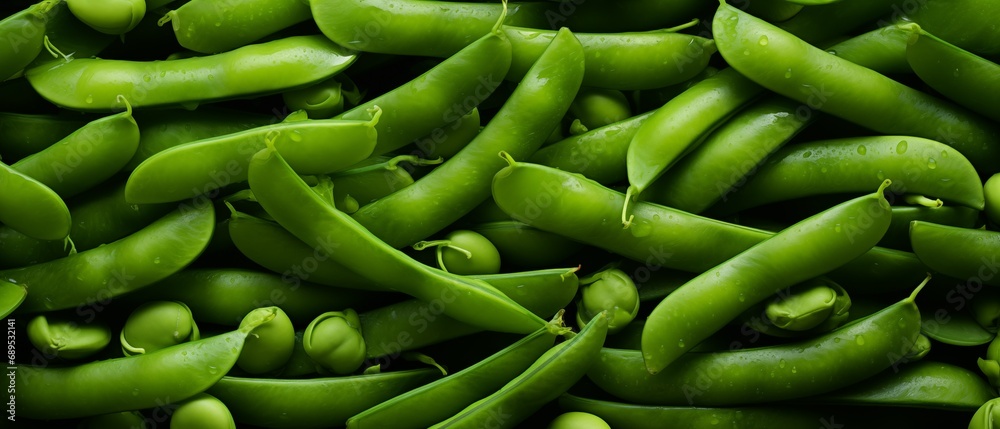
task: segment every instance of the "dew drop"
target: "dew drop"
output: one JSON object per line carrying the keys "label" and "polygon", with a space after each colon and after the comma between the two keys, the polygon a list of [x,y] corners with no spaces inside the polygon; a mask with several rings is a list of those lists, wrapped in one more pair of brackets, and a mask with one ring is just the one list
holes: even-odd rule
{"label": "dew drop", "polygon": [[855,340],[856,344],[860,345],[864,345],[865,343],[863,336],[859,335],[855,337]]}
{"label": "dew drop", "polygon": [[908,144],[906,140],[902,140],[897,144],[896,148],[896,152],[899,154],[903,154],[907,151],[908,147]]}
{"label": "dew drop", "polygon": [[678,346],[680,348],[684,348],[685,346],[683,339],[681,339],[680,341],[679,339]]}
{"label": "dew drop", "polygon": [[85,99],[85,102],[88,104],[92,104],[93,102],[93,97],[92,95],[88,95]]}
{"label": "dew drop", "polygon": [[211,375],[217,374],[219,370],[218,367],[214,366],[209,366],[208,369],[209,374],[213,374]]}
{"label": "dew drop", "polygon": [[804,158],[808,158],[811,157],[812,154],[811,151],[806,151],[802,153],[802,157]]}
{"label": "dew drop", "polygon": [[742,294],[739,294],[738,299],[740,302],[745,302],[746,298],[745,298],[744,294],[740,293]]}
{"label": "dew drop", "polygon": [[828,171],[828,167],[825,166],[821,168],[820,172],[823,173],[827,173]]}
{"label": "dew drop", "polygon": [[797,373],[797,369],[794,365],[791,369],[791,373]]}
{"label": "dew drop", "polygon": [[155,264],[160,264],[161,262],[161,258],[158,256],[154,258],[152,262]]}
{"label": "dew drop", "polygon": [[788,68],[783,76],[787,79],[791,78],[792,76],[792,69],[790,68]]}
{"label": "dew drop", "polygon": [[786,361],[784,359],[780,359],[779,362],[779,368],[785,368],[786,364]]}
{"label": "dew drop", "polygon": [[927,166],[928,169],[932,169],[930,170],[936,169],[937,165],[936,164],[936,160],[933,158],[929,158]]}
{"label": "dew drop", "polygon": [[710,420],[711,425],[717,425],[721,422],[720,421],[718,418],[714,417]]}
{"label": "dew drop", "polygon": [[151,81],[151,77],[149,74],[145,74],[142,76],[142,80],[145,82],[149,82]]}
{"label": "dew drop", "polygon": [[751,52],[750,51],[749,49],[745,49],[743,52],[743,55],[748,56],[749,56]]}
{"label": "dew drop", "polygon": [[834,343],[838,343],[842,340],[838,337],[835,337],[833,340]]}
{"label": "dew drop", "polygon": [[867,151],[867,148],[863,145],[859,145],[857,149],[858,154],[863,155],[865,155]]}
{"label": "dew drop", "polygon": [[759,45],[764,46],[768,45],[769,41],[766,35],[762,35],[759,39],[758,41]]}

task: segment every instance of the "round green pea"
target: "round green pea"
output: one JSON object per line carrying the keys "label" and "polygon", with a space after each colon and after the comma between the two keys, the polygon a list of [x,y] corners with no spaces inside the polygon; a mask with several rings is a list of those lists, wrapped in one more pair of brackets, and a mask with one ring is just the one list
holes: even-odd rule
{"label": "round green pea", "polygon": [[295,342],[295,334],[293,325],[290,319],[284,311],[278,308],[273,319],[255,328],[244,342],[244,346],[236,363],[238,367],[251,374],[262,374],[278,370],[283,367],[292,355]]}
{"label": "round green pea", "polygon": [[65,0],[71,13],[84,23],[97,31],[108,34],[117,35],[123,34],[133,29],[142,19],[146,12],[146,0]]}
{"label": "round green pea", "polygon": [[471,230],[456,230],[448,234],[445,239],[449,244],[440,248],[442,268],[450,272],[463,275],[494,274],[500,272],[500,255],[496,247],[483,235]]}
{"label": "round green pea", "polygon": [[610,429],[610,425],[599,416],[585,412],[574,411],[564,413],[558,416],[550,422],[548,429]]}
{"label": "round green pea", "polygon": [[220,400],[206,393],[200,393],[180,403],[171,416],[169,429],[235,429],[236,425],[232,415],[227,406]]}
{"label": "round green pea", "polygon": [[342,312],[327,312],[314,319],[307,327],[303,335],[303,346],[307,354],[319,365],[323,368],[339,375],[351,374],[362,365],[366,356],[366,346],[360,330],[361,323],[357,312],[352,309],[347,309]]}
{"label": "round green pea", "polygon": [[985,206],[984,211],[988,219],[995,224],[1000,224],[1000,173],[994,174],[985,181],[984,186]]}
{"label": "round green pea", "polygon": [[638,313],[640,301],[637,287],[631,278],[623,271],[617,268],[610,268],[580,280],[581,285],[580,290],[581,297],[578,302],[577,323],[581,328],[602,312],[608,312],[608,334],[616,333],[632,322]]}
{"label": "round green pea", "polygon": [[127,355],[148,353],[181,343],[200,339],[200,334],[190,309],[186,304],[176,301],[150,301],[139,306],[132,312],[126,321],[120,336],[123,352]]}

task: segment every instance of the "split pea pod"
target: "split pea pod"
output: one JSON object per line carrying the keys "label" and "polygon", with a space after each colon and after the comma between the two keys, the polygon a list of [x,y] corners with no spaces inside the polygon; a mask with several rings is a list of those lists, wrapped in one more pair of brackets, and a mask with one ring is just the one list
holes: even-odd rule
{"label": "split pea pod", "polygon": [[250,378],[229,376],[224,377],[207,389],[208,393],[218,398],[226,404],[237,422],[272,428],[318,428],[343,426],[348,418],[362,411],[426,383],[440,373],[433,369],[410,370],[348,376],[295,379]]}
{"label": "split pea pod", "polygon": [[[608,322],[606,313],[601,313],[590,321],[575,335],[551,348],[534,361],[526,370],[492,394],[471,404],[449,418],[430,427],[434,429],[449,428],[479,428],[487,425],[503,428],[513,428],[547,403],[557,398],[582,378],[599,357],[600,351],[607,336]],[[497,418],[498,413],[503,413],[503,418]]]}
{"label": "split pea pod", "polygon": [[0,222],[25,235],[42,240],[64,240],[70,232],[72,224],[69,210],[64,200],[54,190],[35,179],[21,173],[5,163],[0,162]]}
{"label": "split pea pod", "polygon": [[0,271],[0,279],[23,285],[28,289],[28,296],[18,310],[25,313],[74,308],[81,314],[96,314],[114,297],[141,288],[170,275],[192,262],[206,247],[215,226],[214,209],[209,205],[191,207],[185,204],[139,231],[112,243],[40,264]]}
{"label": "split pea pod", "polygon": [[716,213],[733,213],[751,207],[815,195],[860,192],[877,185],[887,178],[894,182],[888,191],[899,195],[910,193],[940,199],[949,204],[956,204],[979,210],[983,210],[985,202],[982,183],[976,170],[966,157],[950,146],[933,140],[909,136],[870,136],[808,142],[785,147],[779,150],[754,172],[744,185],[728,195],[712,209]]}
{"label": "split pea pod", "polygon": [[1000,264],[997,259],[1000,255],[1000,232],[983,229],[976,229],[944,225],[923,221],[913,221],[910,225],[910,240],[915,254],[931,269],[956,279],[975,279],[989,285],[1000,286],[1000,277],[996,275],[1000,268]]}
{"label": "split pea pod", "polygon": [[[734,68],[751,80],[773,91],[877,132],[894,135],[910,135],[938,141],[952,146],[966,157],[982,175],[997,170],[995,160],[1000,158],[1000,133],[994,123],[950,102],[899,83],[879,73],[830,54],[775,26],[721,2],[714,17],[713,34],[720,54]],[[863,98],[865,103],[856,103]]]}
{"label": "split pea pod", "polygon": [[202,392],[216,384],[236,363],[244,341],[253,329],[270,321],[278,310],[273,307],[265,307],[247,314],[236,330],[219,335],[170,347],[159,352],[92,362],[79,365],[59,368],[34,367],[26,365],[17,365],[17,416],[32,419],[64,419],[151,408],[182,400]]}
{"label": "split pea pod", "polygon": [[637,404],[704,406],[735,406],[800,398],[832,391],[868,379],[900,361],[912,348],[920,333],[920,314],[914,302],[919,286],[910,296],[887,307],[876,313],[819,336],[788,344],[705,353],[698,352],[688,353],[671,363],[668,370],[652,374],[647,371],[640,351],[604,348],[588,374],[588,378],[605,391],[620,399]]}
{"label": "split pea pod", "polygon": [[191,108],[205,102],[275,93],[312,84],[333,76],[351,65],[356,58],[355,54],[319,35],[290,36],[272,41],[250,45],[212,56],[196,57],[167,61],[139,61],[91,58],[82,58],[45,65],[30,70],[25,74],[32,87],[47,100],[64,108],[86,111],[106,111],[123,107],[116,97],[125,96],[134,108],[157,106],[185,106]]}
{"label": "split pea pod", "polygon": [[334,243],[330,258],[391,290],[405,293],[427,302],[438,300],[452,300],[451,305],[445,306],[444,313],[457,319],[490,330],[514,333],[528,333],[544,325],[544,321],[483,281],[452,274],[421,264],[377,237],[348,215],[336,209],[330,200],[308,186],[291,168],[271,143],[251,158],[248,175],[250,187],[261,206],[280,224],[309,245],[325,242]]}
{"label": "split pea pod", "polygon": [[255,42],[262,38],[278,31],[309,19],[311,15],[308,3],[302,0],[233,0],[221,2],[210,0],[193,0],[185,3],[165,14],[157,23],[160,26],[170,23],[178,43],[185,48],[197,52],[211,54],[227,51]]}
{"label": "split pea pod", "polygon": [[46,14],[59,3],[54,0],[44,0],[31,5],[26,8],[0,20],[0,37],[8,43],[0,43],[0,82],[15,75],[31,63],[41,51],[43,47],[46,23]]}
{"label": "split pea pod", "polygon": [[[649,372],[655,374],[755,304],[791,285],[826,273],[869,251],[887,231],[891,217],[891,209],[882,192],[892,183],[887,178],[875,193],[851,199],[799,222],[694,278],[663,299],[647,318],[642,335],[642,354]],[[788,252],[795,247],[798,251]]]}
{"label": "split pea pod", "polygon": [[265,140],[270,139],[296,171],[302,174],[328,174],[345,169],[371,155],[377,140],[376,126],[383,112],[376,107],[367,120],[327,120],[294,119],[179,145],[155,154],[138,165],[130,174],[125,189],[126,200],[135,204],[141,204],[178,201],[217,191],[221,187],[246,181],[249,161],[254,154],[265,147]]}
{"label": "split pea pod", "polygon": [[[527,157],[541,146],[548,135],[556,128],[578,92],[584,71],[583,51],[579,42],[569,30],[561,29],[497,113],[464,149],[409,186],[362,208],[352,215],[355,220],[391,246],[399,248],[427,238],[451,224],[490,197],[490,182],[494,174],[503,167],[504,161],[495,155],[504,150],[517,157]],[[389,214],[407,211],[408,216],[394,216]]]}

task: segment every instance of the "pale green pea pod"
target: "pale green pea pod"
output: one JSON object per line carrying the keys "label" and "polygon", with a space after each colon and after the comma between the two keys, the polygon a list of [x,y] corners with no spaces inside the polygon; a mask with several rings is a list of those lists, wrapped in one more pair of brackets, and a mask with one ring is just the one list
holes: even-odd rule
{"label": "pale green pea pod", "polygon": [[68,359],[81,359],[92,355],[104,349],[111,341],[112,333],[108,325],[99,321],[83,324],[55,316],[48,316],[43,314],[34,317],[28,322],[27,331],[30,342],[45,355]]}
{"label": "pale green pea pod", "polygon": [[623,271],[617,268],[610,268],[580,279],[580,297],[577,303],[577,324],[581,329],[592,319],[601,313],[606,311],[608,315],[608,334],[614,334],[632,322],[638,313],[640,301],[637,288],[632,279]]}
{"label": "pale green pea pod", "polygon": [[146,0],[66,0],[70,12],[82,22],[100,32],[115,35],[123,34],[133,29],[142,19],[146,12]]}
{"label": "pale green pea pod", "polygon": [[989,332],[996,333],[1000,327],[1000,290],[993,288],[984,288],[973,297],[970,301],[970,310],[974,319]]}
{"label": "pale green pea pod", "polygon": [[600,417],[591,413],[576,411],[569,411],[561,414],[551,421],[547,429],[611,429],[610,425]]}
{"label": "pale green pea pod", "polygon": [[180,403],[171,415],[169,429],[235,429],[236,425],[232,415],[227,406],[217,398],[206,393],[200,393]]}
{"label": "pale green pea pod", "polygon": [[292,355],[295,344],[295,332],[291,320],[283,310],[277,308],[275,318],[255,328],[248,336],[244,342],[244,346],[236,363],[239,368],[251,374],[264,374],[279,370],[288,362]]}
{"label": "pale green pea pod", "polygon": [[146,423],[146,418],[137,411],[124,411],[114,413],[98,415],[82,419],[77,429],[145,429],[148,427]]}
{"label": "pale green pea pod", "polygon": [[323,368],[339,375],[344,375],[352,373],[358,369],[365,360],[366,352],[366,346],[360,330],[360,320],[357,313],[352,309],[347,309],[342,312],[333,311],[322,314],[312,321],[307,327],[303,336],[303,345],[307,354],[319,365]]}
{"label": "pale green pea pod", "polygon": [[120,340],[123,353],[127,356],[148,353],[181,343],[199,340],[201,336],[190,309],[185,303],[174,301],[151,301],[138,306],[129,316],[120,334]]}
{"label": "pale green pea pod", "polygon": [[987,349],[985,358],[979,358],[977,362],[980,369],[994,387],[1000,387],[1000,337],[996,337],[990,343]]}
{"label": "pale green pea pod", "polygon": [[968,427],[970,429],[1000,429],[1000,397],[989,401],[984,404],[976,411],[971,420]]}
{"label": "pale green pea pod", "polygon": [[356,85],[346,76],[340,74],[311,86],[282,93],[282,99],[290,110],[304,110],[310,119],[323,119],[330,118],[343,112],[346,107],[353,107],[361,102],[363,95]]}

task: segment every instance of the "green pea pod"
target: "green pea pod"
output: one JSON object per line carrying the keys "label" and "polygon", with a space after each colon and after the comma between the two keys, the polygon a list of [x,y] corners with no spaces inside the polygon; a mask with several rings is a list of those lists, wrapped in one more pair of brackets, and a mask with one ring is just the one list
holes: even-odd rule
{"label": "green pea pod", "polygon": [[590,129],[597,128],[624,120],[633,116],[631,106],[627,96],[621,90],[600,88],[583,85],[567,111],[567,118],[573,118],[573,123],[579,123],[584,129],[583,133]]}
{"label": "green pea pod", "polygon": [[331,243],[334,248],[343,250],[331,252],[331,258],[379,284],[385,285],[391,290],[405,293],[427,302],[450,301],[444,310],[445,314],[486,329],[515,333],[532,332],[545,322],[485,282],[448,273],[421,264],[377,237],[350,216],[336,209],[330,201],[311,189],[291,168],[270,141],[268,147],[255,154],[250,162],[248,176],[251,189],[262,207],[287,229],[308,244],[315,246],[321,243]]}
{"label": "green pea pod", "polygon": [[395,427],[400,429],[409,428],[417,429],[428,427],[460,411],[473,402],[489,395],[520,374],[553,345],[557,333],[550,324],[471,366],[433,382],[407,392],[366,410],[348,419],[347,429],[378,428]]}
{"label": "green pea pod", "polygon": [[564,237],[534,228],[518,221],[511,220],[476,224],[469,228],[483,236],[496,246],[505,267],[515,267],[522,270],[535,270],[558,265],[580,250],[579,244]]}
{"label": "green pea pod", "polygon": [[929,207],[917,205],[903,206],[893,206],[893,220],[888,231],[879,245],[912,252],[910,233],[910,224],[914,221],[918,221],[963,228],[975,228],[980,222],[980,210],[958,205],[946,205],[939,207]]}
{"label": "green pea pod", "polygon": [[408,153],[427,159],[439,158],[444,159],[451,158],[471,142],[481,129],[481,118],[478,106],[466,114],[440,127],[434,129],[427,135],[413,142],[415,149]]}
{"label": "green pea pod", "polygon": [[832,391],[868,379],[898,362],[912,349],[919,335],[921,320],[915,301],[922,284],[910,296],[876,313],[822,335],[797,342],[777,346],[730,350],[706,353],[687,353],[670,364],[669,370],[651,374],[647,369],[641,351],[604,348],[588,374],[589,379],[602,389],[618,398],[637,404],[705,406],[729,406],[753,404],[805,397]]}
{"label": "green pea pod", "polygon": [[14,169],[47,185],[62,197],[67,198],[92,188],[108,179],[118,172],[134,154],[139,142],[139,129],[132,115],[132,109],[128,101],[120,97],[126,108],[123,112],[92,121],[45,149],[22,159],[11,165]]}
{"label": "green pea pod", "polygon": [[45,14],[45,37],[48,41],[43,44],[46,49],[40,52],[37,56],[25,69],[30,69],[49,63],[64,62],[65,58],[57,53],[62,52],[68,57],[79,58],[88,58],[96,56],[107,48],[115,41],[115,36],[98,31],[77,18],[70,9],[67,1],[60,0]]}
{"label": "green pea pod", "polygon": [[25,114],[10,112],[0,112],[0,153],[5,161],[11,163],[47,148],[85,125],[89,121],[76,115],[56,114]]}
{"label": "green pea pod", "polygon": [[78,429],[146,429],[146,417],[137,411],[124,411],[120,412],[105,414],[82,418]]}
{"label": "green pea pod", "polygon": [[908,23],[904,27],[910,35],[909,42],[906,48],[906,58],[919,78],[947,98],[996,121],[1000,121],[1000,105],[997,101],[1000,96],[1000,65],[951,44],[922,29],[916,23]]}
{"label": "green pea pod", "polygon": [[971,300],[969,310],[975,321],[980,324],[983,328],[992,333],[996,333],[1000,327],[1000,291],[993,288],[983,290],[979,293]]}
{"label": "green pea pod", "polygon": [[746,11],[751,14],[769,22],[778,23],[788,20],[792,18],[804,9],[803,5],[790,2],[786,0],[759,0],[751,2],[746,2]]}
{"label": "green pea pod", "polygon": [[960,279],[974,279],[979,282],[995,286],[1000,285],[1000,276],[996,275],[1000,268],[997,264],[998,251],[1000,251],[1000,232],[987,230],[951,226],[922,221],[913,221],[910,225],[911,244],[915,253],[928,267],[945,275]]}
{"label": "green pea pod", "polygon": [[937,141],[909,136],[870,136],[816,141],[787,146],[779,150],[754,172],[744,185],[725,197],[711,212],[720,215],[733,213],[749,208],[769,203],[815,195],[860,192],[877,185],[887,178],[894,182],[888,190],[895,194],[915,193],[980,210],[984,207],[983,185],[975,168],[966,157],[951,147]]}
{"label": "green pea pod", "polygon": [[609,185],[625,180],[627,176],[626,158],[629,145],[633,137],[641,125],[652,116],[654,112],[646,112],[616,123],[590,130],[586,133],[570,136],[541,148],[528,158],[529,162],[540,164],[583,175],[604,185]]}
{"label": "green pea pod", "polygon": [[841,286],[823,276],[819,278],[801,283],[795,286],[787,293],[783,291],[779,293],[777,298],[767,303],[759,314],[763,316],[762,328],[755,328],[766,334],[771,334],[779,336],[799,334],[813,335],[834,329],[847,320],[851,303],[850,298]]}
{"label": "green pea pod", "polygon": [[[748,79],[735,69],[729,68],[699,82],[665,104],[640,126],[628,148],[627,159],[629,194],[640,194],[679,159],[702,143],[707,134],[763,92],[763,88]],[[622,220],[628,225],[625,210],[623,206]]]}
{"label": "green pea pod", "polygon": [[[245,339],[254,328],[270,320],[275,312],[274,306],[255,310],[247,315],[237,330],[164,349],[160,352],[98,361],[60,368],[20,365],[16,367],[18,416],[30,419],[65,419],[156,407],[168,402],[181,401],[202,392],[215,385],[235,364]],[[87,390],[81,392],[71,386],[88,386]],[[92,394],[91,390],[99,388],[102,394]]]}
{"label": "green pea pod", "polygon": [[27,296],[27,289],[23,286],[5,281],[0,281],[0,317],[6,317],[18,308]]}
{"label": "green pea pod", "polygon": [[[547,403],[557,398],[582,378],[598,357],[601,348],[607,335],[607,315],[602,313],[590,321],[579,333],[549,349],[536,360],[525,371],[492,394],[469,405],[464,409],[447,419],[430,427],[435,429],[450,428],[481,427],[486,424],[495,425],[502,428],[513,428]],[[502,415],[503,419],[497,419],[497,415]]]}
{"label": "green pea pod", "polygon": [[52,189],[35,179],[21,173],[5,163],[0,162],[0,218],[0,222],[27,236],[42,240],[64,240],[70,233],[72,222],[69,210],[63,199]]}
{"label": "green pea pod", "polygon": [[964,367],[945,362],[922,360],[892,367],[880,374],[854,385],[824,394],[802,399],[801,402],[822,405],[856,405],[879,406],[943,408],[973,412],[988,401],[996,397],[996,391],[978,374]]}
{"label": "green pea pod", "polygon": [[192,108],[200,103],[279,92],[312,84],[336,74],[351,65],[356,58],[355,54],[319,35],[289,36],[272,41],[246,46],[216,55],[167,61],[139,61],[89,58],[75,59],[52,66],[43,66],[29,70],[26,75],[33,88],[50,102],[68,109],[88,111],[105,111],[123,107],[116,97],[124,95],[135,108],[157,106],[184,106]]}
{"label": "green pea pod", "polygon": [[[879,73],[830,54],[783,30],[722,2],[714,16],[713,35],[720,53],[729,65],[753,81],[775,92],[882,134],[914,136],[939,141],[953,147],[965,156],[981,174],[995,172],[996,166],[992,160],[1000,158],[1000,146],[994,144],[1000,133],[994,123],[948,101],[911,88]],[[881,1],[851,1],[850,3],[881,3]],[[823,20],[832,21],[833,17],[824,15]],[[862,98],[866,103],[857,103]]]}
{"label": "green pea pod", "polygon": [[169,301],[148,301],[135,308],[128,317],[120,334],[120,341],[122,352],[127,356],[150,353],[179,344],[198,340],[202,337],[190,309],[183,302]]}
{"label": "green pea pod", "polygon": [[983,404],[979,409],[977,409],[970,422],[968,428],[971,429],[994,429],[1000,426],[1000,408],[997,407],[1000,405],[1000,398],[995,398]]}
{"label": "green pea pod", "polygon": [[176,272],[194,260],[207,245],[215,225],[213,208],[209,205],[192,207],[184,204],[136,233],[109,244],[51,261],[26,267],[0,271],[0,278],[23,285],[28,289],[28,296],[18,310],[24,313],[72,308],[76,308],[79,314],[92,316],[102,309],[109,299],[151,284]]}
{"label": "green pea pod", "polygon": [[226,404],[237,422],[266,428],[316,428],[342,426],[351,416],[426,383],[441,373],[434,368],[349,376],[327,377],[305,379],[288,379],[245,378],[229,376],[223,377],[206,391],[214,396]]}
{"label": "green pea pod", "polygon": [[295,332],[291,321],[286,313],[278,306],[275,316],[268,322],[256,327],[245,341],[244,346],[236,363],[237,367],[250,374],[265,374],[277,371],[284,367],[291,357],[295,344]]}
{"label": "green pea pod", "polygon": [[[585,71],[581,85],[587,87],[627,90],[660,88],[688,80],[704,70],[716,50],[711,39],[679,32],[679,28],[642,32],[576,33],[584,52]],[[513,58],[510,70],[505,79],[513,81],[519,81],[556,35],[556,31],[537,28],[516,27],[509,23],[502,28],[512,45]]]}
{"label": "green pea pod", "polygon": [[45,355],[67,359],[82,359],[93,355],[101,351],[110,343],[112,336],[110,327],[102,321],[95,321],[88,323],[83,323],[69,318],[42,314],[34,317],[28,322],[27,329],[29,339],[32,344]]}
{"label": "green pea pod", "polygon": [[[332,117],[343,112],[346,106],[357,105],[361,98],[360,91],[353,82],[342,73],[311,86],[282,93],[282,99],[291,111],[305,110],[310,119],[320,119]],[[295,0],[296,3],[304,4],[299,1]]]}
{"label": "green pea pod", "polygon": [[995,25],[1000,19],[1000,10],[994,2],[987,0],[954,0],[946,2],[932,1],[920,3],[918,7],[905,8],[905,19],[919,25],[924,29],[946,41],[976,54],[986,56],[994,56],[1000,53],[1000,41],[995,37],[996,29]]}
{"label": "green pea pod", "polygon": [[[401,155],[379,163],[351,169],[332,174],[334,201],[338,209],[352,214],[361,207],[393,193],[412,184],[414,180],[409,171],[414,166],[432,165],[440,163],[441,159],[433,160],[425,160],[412,155]],[[350,201],[354,201],[355,206],[350,205]]]}
{"label": "green pea pod", "polygon": [[97,31],[108,34],[119,35],[126,33],[133,29],[146,14],[146,0],[117,0],[98,2],[90,0],[66,0],[70,10],[78,19]]}
{"label": "green pea pod", "polygon": [[826,50],[832,54],[882,74],[908,74],[914,72],[907,60],[907,45],[911,35],[902,25],[888,25],[855,36],[831,46]]}
{"label": "green pea pod", "polygon": [[988,220],[995,224],[1000,224],[1000,173],[997,173],[986,179],[984,183],[985,205],[984,211]]}
{"label": "green pea pod", "polygon": [[875,21],[887,25],[891,23],[878,18],[891,15],[895,12],[898,16],[898,9],[893,9],[899,0],[842,0],[831,4],[810,6],[804,8],[794,16],[776,24],[780,28],[812,44],[818,45],[829,44],[829,41],[850,33],[865,24]]}
{"label": "green pea pod", "polygon": [[263,1],[257,0],[237,0],[222,2],[207,0],[193,0],[185,3],[179,7],[168,12],[156,23],[160,26],[170,23],[177,40],[182,47],[200,53],[212,54],[231,50],[257,41],[273,33],[309,19],[311,15],[308,3],[300,0]]}
{"label": "green pea pod", "polygon": [[962,280],[938,275],[921,295],[918,304],[923,320],[922,333],[940,343],[963,347],[978,346],[988,344],[996,337],[996,333],[988,330],[974,318],[970,310],[971,305],[982,292],[982,283],[977,279]]}
{"label": "green pea pod", "polygon": [[0,81],[6,80],[15,75],[28,65],[42,50],[44,39],[46,23],[46,14],[59,2],[52,0],[45,0],[36,3],[20,11],[6,17],[0,21],[0,38],[8,42],[0,45]]}

